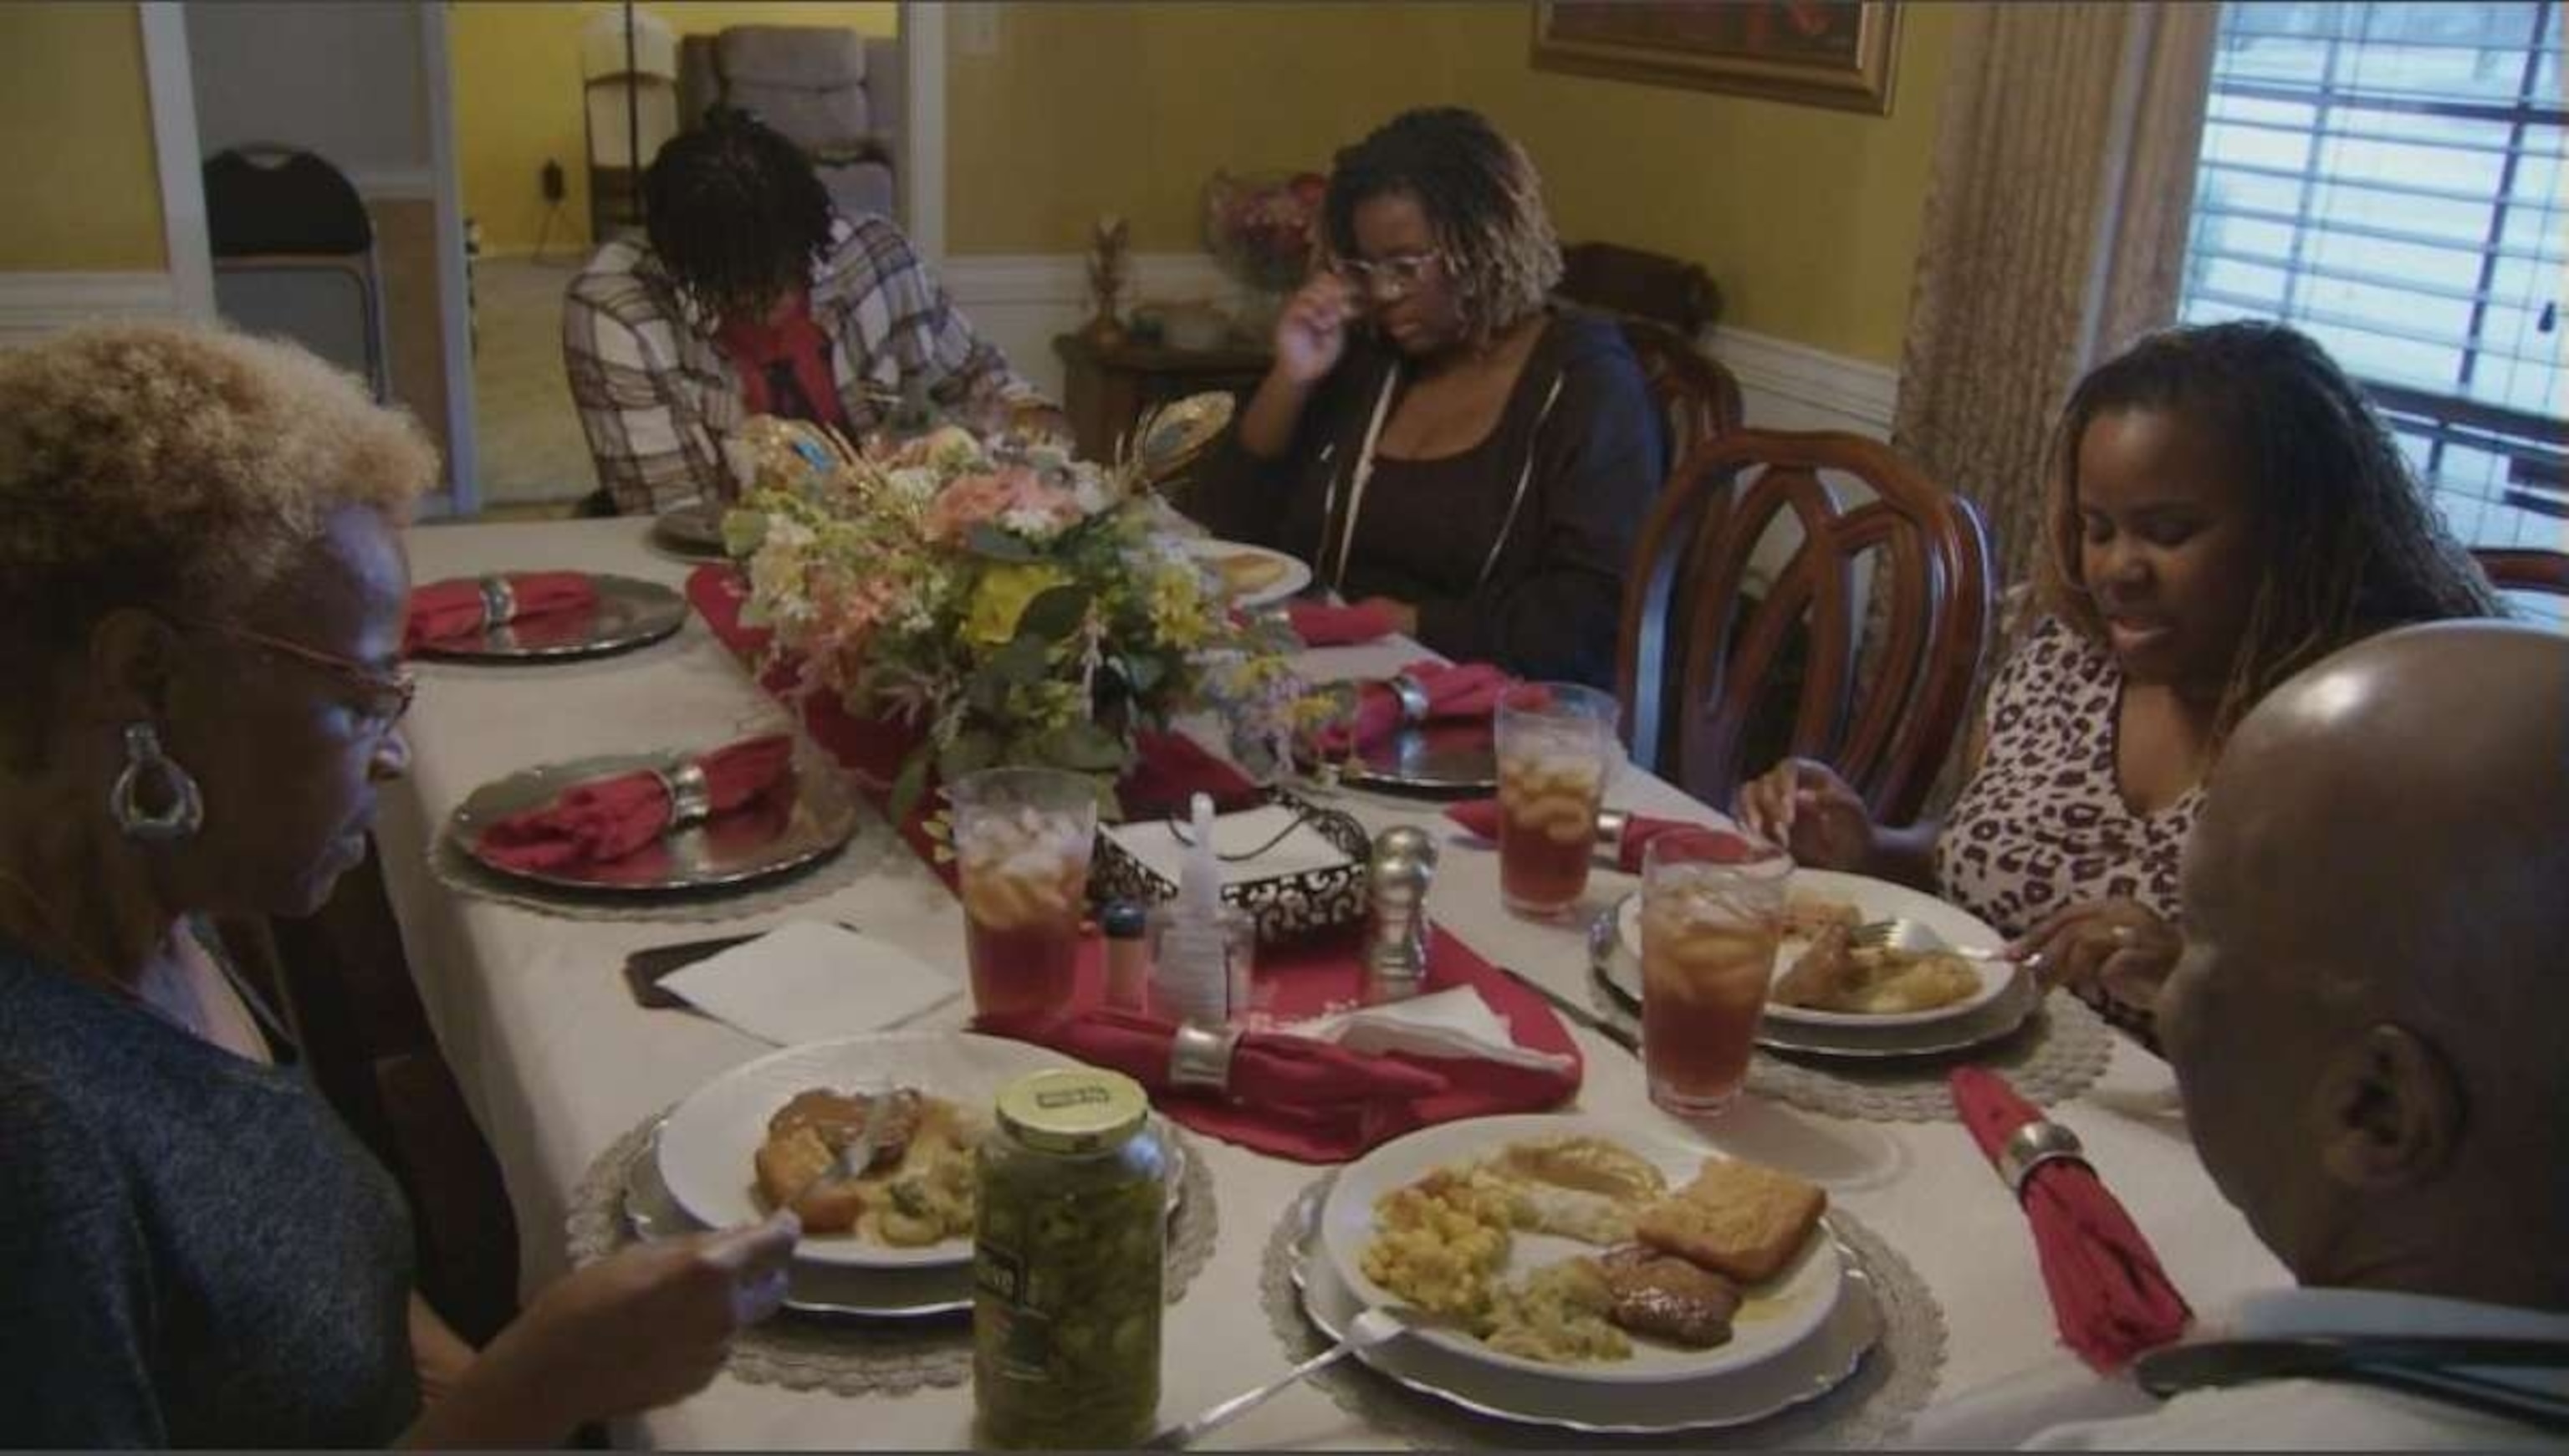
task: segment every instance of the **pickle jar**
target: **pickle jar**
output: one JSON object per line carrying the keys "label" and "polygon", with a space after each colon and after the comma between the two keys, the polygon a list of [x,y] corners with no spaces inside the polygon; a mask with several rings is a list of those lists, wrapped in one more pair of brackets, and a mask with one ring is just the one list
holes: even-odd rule
{"label": "pickle jar", "polygon": [[1034,1073],[1007,1086],[998,1099],[994,1129],[977,1151],[978,1208],[974,1265],[974,1391],[980,1445],[1004,1448],[1114,1448],[1131,1446],[1150,1433],[1159,1405],[1165,1243],[1165,1148],[1150,1121],[1148,1099],[1138,1083],[1118,1073],[1081,1067]]}

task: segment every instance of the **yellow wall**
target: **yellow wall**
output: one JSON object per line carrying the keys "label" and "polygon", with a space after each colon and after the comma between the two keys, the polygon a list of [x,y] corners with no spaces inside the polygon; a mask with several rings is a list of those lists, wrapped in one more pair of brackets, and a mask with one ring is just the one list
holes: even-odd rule
{"label": "yellow wall", "polygon": [[[588,15],[606,7],[560,0],[539,3],[481,1],[452,6],[449,31],[458,149],[466,213],[480,222],[487,252],[525,252],[544,236],[548,256],[575,251],[589,242],[579,39]],[[839,25],[882,37],[897,33],[898,7],[890,0],[867,3],[794,3],[790,0],[665,0],[642,7],[682,35],[714,32],[728,25]],[[562,164],[567,191],[548,234],[539,177],[548,158]]]}
{"label": "yellow wall", "polygon": [[1876,117],[1682,89],[1533,71],[1530,4],[1106,3],[1004,4],[995,55],[966,56],[949,30],[948,248],[963,254],[1077,250],[1097,212],[1127,214],[1140,250],[1194,248],[1197,188],[1215,168],[1324,168],[1331,151],[1404,107],[1451,102],[1477,107],[1526,145],[1542,169],[1558,226],[1568,240],[1612,240],[1697,259],[1725,291],[1727,324],[1886,364],[1897,360],[1956,9],[1912,4],[1904,14],[1893,114]]}
{"label": "yellow wall", "polygon": [[142,41],[136,8],[131,2],[72,4],[0,4],[0,271],[161,271],[168,264]]}

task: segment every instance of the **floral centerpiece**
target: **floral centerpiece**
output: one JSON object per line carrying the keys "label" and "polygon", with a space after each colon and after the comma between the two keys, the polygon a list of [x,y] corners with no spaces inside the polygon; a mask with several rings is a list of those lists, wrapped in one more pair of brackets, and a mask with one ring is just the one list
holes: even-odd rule
{"label": "floral centerpiece", "polygon": [[852,713],[910,725],[919,734],[891,791],[894,817],[906,816],[933,773],[947,780],[992,764],[1041,764],[1094,775],[1106,786],[1131,765],[1136,732],[1204,712],[1227,724],[1235,752],[1281,762],[1302,704],[1303,688],[1286,661],[1289,633],[1234,615],[1133,462],[1112,469],[1073,459],[1056,441],[981,437],[950,425],[911,441],[853,447],[791,422],[752,421],[754,482],[725,522],[726,547],[746,564],[750,592],[743,621],[772,628],[777,649],[799,664],[804,689],[839,693]]}

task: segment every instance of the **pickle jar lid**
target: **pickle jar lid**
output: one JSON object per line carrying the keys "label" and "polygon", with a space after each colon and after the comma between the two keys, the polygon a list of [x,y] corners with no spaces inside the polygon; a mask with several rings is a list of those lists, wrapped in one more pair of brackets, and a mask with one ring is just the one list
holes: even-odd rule
{"label": "pickle jar lid", "polygon": [[1119,1073],[1095,1068],[1067,1068],[1043,1071],[1020,1078],[1003,1089],[997,1103],[997,1120],[1010,1135],[1036,1151],[1058,1154],[1082,1154],[1095,1152],[1121,1144],[1142,1126],[1150,1108],[1146,1093],[1135,1080]]}

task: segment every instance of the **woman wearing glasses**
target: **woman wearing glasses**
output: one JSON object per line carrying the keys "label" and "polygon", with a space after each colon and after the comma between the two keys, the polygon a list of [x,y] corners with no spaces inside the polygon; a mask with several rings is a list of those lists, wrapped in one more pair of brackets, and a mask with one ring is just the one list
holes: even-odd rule
{"label": "woman wearing glasses", "polygon": [[1623,576],[1636,532],[1662,474],[1660,426],[1637,362],[1612,322],[1549,313],[1544,304],[1562,264],[1531,160],[1476,113],[1444,108],[1403,114],[1336,158],[1324,203],[1329,268],[1316,274],[1283,309],[1275,335],[1276,361],[1240,419],[1233,444],[1206,473],[1194,509],[1217,534],[1278,546],[1310,560],[1319,580],[1353,601],[1380,601],[1399,626],[1449,658],[1493,661],[1523,675],[1612,685]]}
{"label": "woman wearing glasses", "polygon": [[398,529],[436,464],[414,425],[369,403],[354,383],[292,347],[191,329],[135,327],[82,331],[0,356],[0,1433],[34,1445],[555,1444],[580,1422],[674,1399],[710,1379],[735,1324],[774,1297],[791,1221],[597,1263],[547,1291],[483,1352],[469,1350],[411,1291],[411,1229],[397,1189],[320,1100],[277,1021],[231,974],[202,917],[307,914],[362,856],[378,785],[408,765],[398,725],[413,686],[397,662],[408,582]]}

